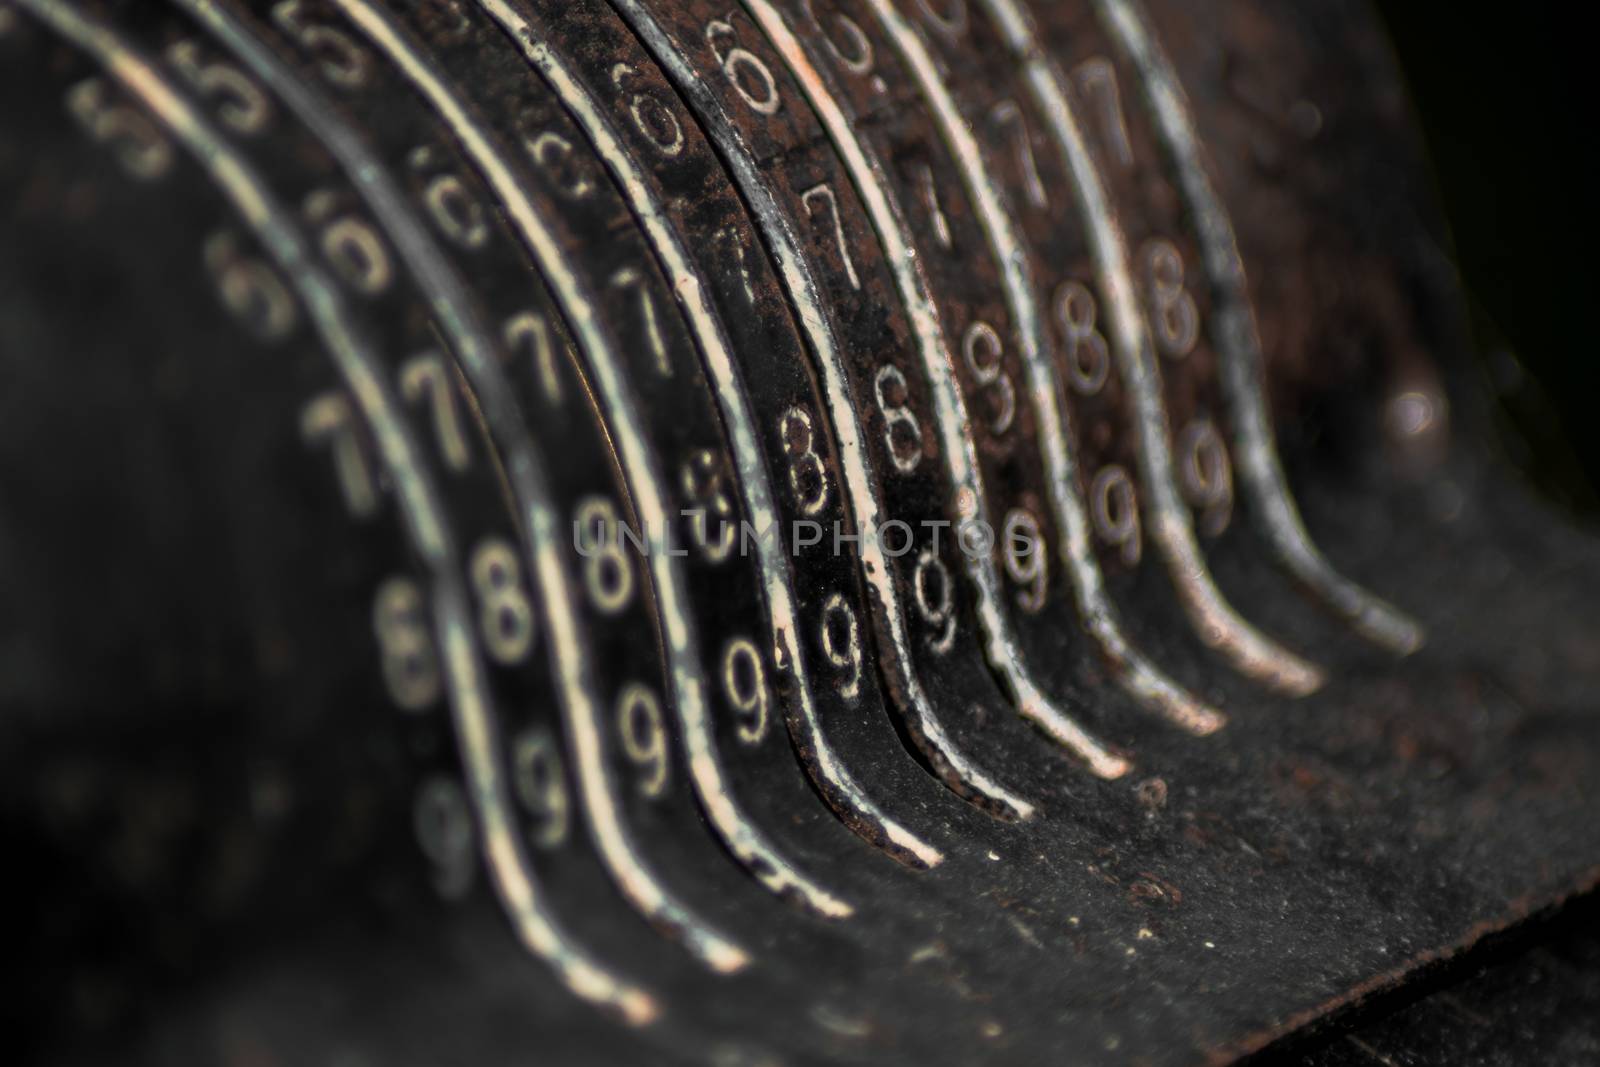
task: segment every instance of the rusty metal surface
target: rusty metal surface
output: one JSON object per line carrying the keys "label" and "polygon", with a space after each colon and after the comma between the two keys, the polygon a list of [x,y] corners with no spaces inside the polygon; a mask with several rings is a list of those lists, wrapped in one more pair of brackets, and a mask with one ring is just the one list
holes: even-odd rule
{"label": "rusty metal surface", "polygon": [[[408,1063],[1224,1062],[1268,1050],[1593,889],[1600,872],[1592,783],[1600,769],[1600,551],[1492,461],[1453,277],[1387,47],[1374,21],[1343,3],[1034,2],[1024,34],[999,0],[485,3],[0,1],[0,661],[6,842],[24,899],[6,928],[17,1041],[38,1062]],[[677,523],[683,555],[585,556],[571,524],[604,513],[639,524],[697,506],[719,516],[819,523],[819,544],[744,555]],[[1239,394],[1260,386],[1303,524],[1346,584],[1301,557],[1266,465],[1240,473],[1253,442]],[[961,552],[954,531],[974,516],[1032,524],[1045,561]],[[894,519],[915,531],[913,552],[832,551],[831,533]],[[1165,49],[1188,107],[1166,111],[1131,24]],[[1220,200],[1245,273],[1232,282],[1197,174]],[[1190,119],[1200,152],[1188,172],[1172,137]]]}

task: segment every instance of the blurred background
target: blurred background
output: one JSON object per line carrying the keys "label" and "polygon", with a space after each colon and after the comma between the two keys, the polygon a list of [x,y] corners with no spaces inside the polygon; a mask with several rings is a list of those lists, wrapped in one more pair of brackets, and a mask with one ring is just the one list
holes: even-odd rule
{"label": "blurred background", "polygon": [[1600,210],[1591,79],[1600,62],[1588,32],[1581,30],[1577,6],[1542,0],[1493,5],[1420,3],[1415,0],[1379,0],[1420,115],[1472,308],[1487,383],[1499,397],[1505,454],[1550,496],[1594,524],[1600,516],[1600,303]]}

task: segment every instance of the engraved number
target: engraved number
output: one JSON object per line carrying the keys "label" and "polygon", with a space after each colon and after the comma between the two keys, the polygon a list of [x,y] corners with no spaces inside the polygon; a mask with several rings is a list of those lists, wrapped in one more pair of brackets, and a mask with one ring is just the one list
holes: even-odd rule
{"label": "engraved number", "polygon": [[[824,41],[829,51],[842,66],[857,76],[864,76],[872,71],[875,61],[874,49],[871,41],[856,21],[843,13],[832,12],[832,21],[842,32],[844,40],[840,41],[824,30]],[[803,0],[807,16],[821,28],[822,24],[816,15],[811,0]]]}
{"label": "engraved number", "polygon": [[[450,240],[464,249],[477,250],[486,246],[490,237],[484,207],[469,191],[458,175],[446,171],[426,177],[422,200],[436,228]],[[411,153],[410,164],[419,173],[430,168],[434,159],[434,151],[428,146],[420,146]]]}
{"label": "engraved number", "polygon": [[524,661],[534,643],[535,626],[533,609],[523,588],[518,557],[511,545],[498,539],[491,539],[481,544],[473,554],[470,563],[470,577],[479,602],[479,624],[489,655],[495,662],[509,666]]}
{"label": "engraved number", "polygon": [[1201,512],[1201,526],[1204,533],[1213,537],[1221,534],[1230,523],[1234,499],[1234,488],[1232,466],[1227,449],[1215,425],[1208,419],[1200,418],[1189,424],[1182,432],[1177,443],[1181,487],[1190,505]]}
{"label": "engraved number", "polygon": [[1085,285],[1075,280],[1062,283],[1056,294],[1054,306],[1055,316],[1064,341],[1067,374],[1072,387],[1083,396],[1095,396],[1103,389],[1109,376],[1110,362],[1107,341],[1097,326],[1098,310],[1093,294]]}
{"label": "engraved number", "polygon": [[844,675],[838,683],[839,692],[847,701],[854,702],[859,696],[861,689],[863,661],[858,622],[854,613],[841,594],[833,593],[825,601],[821,617],[820,634],[823,653],[830,664]]}
{"label": "engraved number", "polygon": [[1130,169],[1135,162],[1124,114],[1115,68],[1107,58],[1096,56],[1085,61],[1076,68],[1074,76],[1079,94],[1097,114],[1102,127],[1102,135],[1113,160],[1123,169]]}
{"label": "engraved number", "polygon": [[930,544],[919,555],[913,577],[913,583],[916,606],[924,621],[937,632],[929,640],[930,647],[938,654],[944,655],[953,645],[956,634],[956,617],[954,599],[954,584],[948,568]]}
{"label": "engraved number", "polygon": [[814,201],[825,202],[832,220],[834,234],[851,287],[858,290],[862,287],[845,235],[836,197],[831,185],[822,183],[804,192],[801,199],[809,217],[815,217],[816,208],[812,205]]}
{"label": "engraved number", "polygon": [[1006,571],[1010,578],[1022,588],[1017,595],[1018,604],[1029,614],[1038,613],[1046,604],[1048,576],[1048,555],[1039,521],[1028,509],[1014,508],[1007,514],[1004,532],[1004,555]]}
{"label": "engraved number", "polygon": [[1182,359],[1192,351],[1199,339],[1199,315],[1195,302],[1185,286],[1185,265],[1177,248],[1169,240],[1158,238],[1145,244],[1142,256],[1146,284],[1150,302],[1150,318],[1158,348],[1171,359]]}
{"label": "engraved number", "polygon": [[655,300],[643,274],[632,266],[619,269],[610,279],[611,286],[616,289],[636,288],[639,294],[640,312],[645,329],[647,339],[659,373],[664,377],[670,377],[673,372],[671,361],[661,330]]}
{"label": "engraved number", "polygon": [[513,788],[520,803],[537,824],[531,833],[532,841],[541,848],[554,849],[566,841],[571,821],[571,803],[566,787],[561,756],[550,734],[541,728],[529,728],[517,736],[513,743],[511,755]]}
{"label": "engraved number", "polygon": [[998,398],[995,407],[996,413],[989,424],[989,431],[997,437],[1006,434],[1014,424],[1017,408],[1015,387],[1003,368],[1003,343],[994,328],[980,320],[970,326],[963,339],[963,356],[968,368],[980,386]]}
{"label": "engraved number", "polygon": [[104,82],[96,77],[75,84],[65,96],[66,108],[95,142],[111,147],[124,170],[135,179],[149,181],[163,178],[172,167],[174,156],[171,146],[149,119],[131,107],[111,101]]}
{"label": "engraved number", "polygon": [[655,95],[646,91],[630,89],[625,83],[639,75],[629,64],[619,63],[611,67],[610,78],[614,87],[626,95],[629,114],[636,129],[664,155],[670,158],[678,156],[684,148],[685,138],[681,123],[670,107]]}
{"label": "engraved number", "polygon": [[561,404],[562,390],[557,370],[555,346],[547,322],[540,313],[525,310],[511,317],[504,326],[503,334],[507,348],[513,350],[526,345],[531,349],[534,367],[546,398],[552,404]]}
{"label": "engraved number", "polygon": [[393,278],[392,264],[382,239],[373,227],[355,216],[337,213],[336,201],[332,194],[324,191],[311,194],[306,201],[305,212],[309,220],[320,228],[319,245],[324,256],[339,277],[356,291],[367,296],[374,296],[386,291]]}
{"label": "engraved number", "polygon": [[297,322],[297,305],[286,285],[273,270],[260,260],[239,254],[234,236],[224,232],[208,238],[202,254],[225,308],[262,342],[279,341],[292,332]]}
{"label": "engraved number", "polygon": [[437,352],[418,355],[405,363],[400,371],[400,384],[405,399],[412,404],[427,401],[432,413],[438,447],[448,469],[462,472],[470,466],[471,456],[459,413],[457,396],[451,370]]}
{"label": "engraved number", "polygon": [[586,588],[593,603],[603,614],[617,614],[630,602],[634,581],[633,567],[624,547],[621,523],[615,506],[605,498],[591,497],[583,501],[578,509],[576,522],[577,534],[585,555],[584,568]]}
{"label": "engraved number", "polygon": [[312,399],[303,409],[301,421],[302,438],[311,446],[329,441],[339,484],[351,514],[357,518],[368,518],[377,511],[379,488],[360,436],[352,408],[346,396],[339,392],[329,392]]}
{"label": "engraved number", "polygon": [[693,452],[680,468],[680,484],[687,498],[693,505],[690,517],[694,541],[708,561],[719,564],[731,556],[738,533],[733,504],[728,495],[723,467],[716,454],[707,449],[698,449]]}
{"label": "engraved number", "polygon": [[707,23],[704,32],[705,40],[710,44],[726,78],[746,104],[758,113],[769,116],[774,114],[782,107],[782,100],[775,77],[764,61],[747,49],[736,45],[724,52],[718,42],[724,39],[736,39],[736,31],[729,21],[718,19]]}
{"label": "engraved number", "polygon": [[1007,99],[995,105],[990,114],[995,125],[1003,129],[1011,127],[1018,162],[1028,200],[1036,208],[1042,210],[1048,209],[1049,203],[1045,187],[1039,171],[1033,148],[1031,134],[1021,107],[1013,100]]}
{"label": "engraved number", "polygon": [[736,730],[740,742],[752,746],[758,745],[766,738],[769,722],[769,697],[761,656],[755,645],[748,639],[740,637],[729,642],[723,658],[723,682],[727,699],[738,714]]}
{"label": "engraved number", "polygon": [[424,24],[437,40],[447,43],[460,43],[471,31],[471,23],[462,8],[461,0],[419,0]]}
{"label": "engraved number", "polygon": [[382,671],[390,696],[400,708],[409,712],[423,711],[441,696],[441,680],[438,663],[426,614],[424,597],[417,584],[408,578],[395,577],[387,580],[378,588],[372,611],[372,626],[379,645]]}
{"label": "engraved number", "polygon": [[827,502],[830,486],[827,467],[816,449],[816,437],[811,415],[802,408],[793,406],[783,415],[779,428],[784,450],[789,458],[789,481],[791,489],[804,514],[810,516],[819,513]]}
{"label": "engraved number", "polygon": [[712,241],[716,244],[721,245],[725,244],[730,247],[737,266],[742,291],[747,304],[754,305],[755,299],[752,279],[747,258],[746,235],[744,230],[736,224],[730,224],[720,228],[713,234]]}
{"label": "engraved number", "polygon": [[194,40],[184,40],[172,45],[167,52],[168,61],[200,94],[217,99],[217,114],[223,124],[235,132],[247,136],[260,132],[271,117],[271,108],[266,94],[238,68],[224,62],[202,60],[200,46]]}
{"label": "engraved number", "polygon": [[333,84],[344,89],[362,88],[369,81],[371,64],[367,54],[340,30],[308,20],[304,14],[302,0],[283,0],[272,8],[272,20],[301,46],[316,58],[324,77]]}
{"label": "engraved number", "polygon": [[1124,563],[1131,567],[1137,565],[1142,555],[1142,529],[1135,486],[1126,471],[1118,465],[1108,465],[1096,475],[1091,490],[1091,505],[1092,519],[1097,533],[1108,544],[1120,550]]}
{"label": "engraved number", "polygon": [[573,200],[583,200],[594,191],[595,185],[585,166],[581,162],[571,142],[560,134],[549,129],[524,135],[524,146],[529,155],[550,178],[558,192]]}
{"label": "engraved number", "polygon": [[655,694],[645,685],[634,683],[624,688],[617,702],[617,722],[625,756],[641,771],[639,786],[641,794],[648,798],[656,798],[664,793],[668,779],[668,759],[667,738],[661,705]]}
{"label": "engraved number", "polygon": [[[907,405],[910,390],[902,372],[891,363],[879,368],[874,380],[874,395],[886,422],[884,437],[886,448],[896,469],[905,474],[915,471],[922,458],[923,442],[920,424],[915,414]],[[897,428],[903,431],[897,443]]]}

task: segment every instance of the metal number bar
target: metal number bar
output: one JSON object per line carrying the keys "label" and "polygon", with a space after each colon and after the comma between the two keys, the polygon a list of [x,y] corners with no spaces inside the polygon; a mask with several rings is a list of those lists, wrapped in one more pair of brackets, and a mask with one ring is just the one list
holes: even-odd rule
{"label": "metal number bar", "polygon": [[1205,269],[1216,294],[1216,333],[1220,356],[1221,383],[1235,423],[1235,451],[1247,492],[1251,495],[1264,536],[1290,574],[1365,637],[1403,656],[1418,650],[1426,640],[1422,625],[1337,572],[1314,542],[1300,514],[1279,458],[1265,395],[1265,359],[1244,268],[1231,219],[1206,170],[1194,124],[1174,68],[1152,32],[1137,0],[1093,0],[1097,15],[1143,78],[1143,88],[1155,125],[1178,176],[1178,184],[1196,228]]}
{"label": "metal number bar", "polygon": [[[1063,430],[1066,414],[1057,401],[1058,391],[1029,266],[1015,223],[984,170],[982,151],[962,117],[925,42],[888,0],[865,0],[911,71],[959,166],[1005,280],[1008,302],[1015,317],[1041,418],[1040,428],[1056,510],[1069,530],[1074,516],[1088,528],[1072,489],[1076,481]],[[1163,548],[1189,618],[1204,642],[1220,651],[1240,672],[1293,695],[1313,692],[1324,681],[1321,670],[1261,633],[1230,606],[1212,580],[1196,542],[1189,515],[1178,494],[1152,351],[1123,351],[1124,377],[1135,403],[1153,536]]]}
{"label": "metal number bar", "polygon": [[[610,0],[671,76],[681,93],[694,104],[759,223],[817,360],[828,401],[852,514],[858,531],[873,531],[881,528],[883,509],[871,480],[864,442],[867,438],[849,395],[846,371],[820,289],[791,221],[776,202],[736,127],[722,113],[720,104],[639,0]],[[862,566],[885,645],[881,667],[897,679],[896,690],[904,696],[915,739],[948,786],[981,802],[984,806],[1021,820],[1032,816],[1034,804],[1013,793],[956,747],[932,710],[913,667],[903,604],[881,545],[873,537],[862,538]]]}
{"label": "metal number bar", "polygon": [[[590,301],[533,204],[469,109],[385,14],[365,0],[334,0],[337,8],[389,58],[454,131],[462,145],[503,200],[511,220],[548,279],[595,370],[608,400],[614,399],[622,385],[609,342]],[[692,653],[693,634],[675,585],[657,591],[667,637],[675,701],[688,752],[691,777],[716,829],[729,834],[736,855],[747,856],[734,843],[754,835],[729,796],[709,740],[701,683]],[[620,819],[597,842],[631,901],[647,916],[677,933],[694,953],[716,971],[730,973],[743,969],[750,961],[746,952],[710,927],[667,892],[621,833]],[[641,512],[652,529],[664,529],[662,497],[655,479],[636,478],[630,482]],[[624,419],[617,428],[618,445],[630,472],[645,468],[644,447],[635,422]],[[678,579],[662,553],[652,553],[658,585]],[[608,789],[587,789],[585,804],[615,808]]]}
{"label": "metal number bar", "polygon": [[255,170],[163,76],[156,66],[124,42],[115,31],[56,0],[18,0],[30,13],[92,56],[184,144],[259,237],[294,286],[376,440],[415,550],[432,575],[435,616],[455,727],[470,783],[470,798],[485,839],[488,864],[495,888],[525,947],[549,964],[575,994],[614,1010],[633,1025],[652,1022],[659,1010],[653,997],[614,975],[571,942],[550,914],[536,884],[511,812],[512,805],[482,664],[474,642],[456,547],[438,502],[438,493],[375,357],[353,328],[336,284],[318,266],[306,242]]}
{"label": "metal number bar", "polygon": [[[781,14],[766,0],[745,0],[745,5],[784,58],[834,142],[870,214],[914,328],[923,365],[934,390],[936,418],[955,495],[954,508],[960,522],[988,521],[982,484],[966,406],[952,373],[954,359],[946,344],[937,309],[916,259],[914,243],[902,216],[895,210],[881,166],[872,160]],[[1007,683],[1020,714],[1081,759],[1100,777],[1115,778],[1127,773],[1130,763],[1091,736],[1046,695],[1024,663],[1009,621],[1000,604],[999,580],[991,555],[968,556],[968,572],[977,592],[986,655],[992,667]]]}

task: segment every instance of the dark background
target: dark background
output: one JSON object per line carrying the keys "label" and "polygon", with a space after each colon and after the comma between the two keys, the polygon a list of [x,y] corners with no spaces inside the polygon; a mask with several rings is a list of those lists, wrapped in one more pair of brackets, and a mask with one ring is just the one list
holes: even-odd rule
{"label": "dark background", "polygon": [[1593,401],[1600,383],[1600,245],[1596,222],[1600,193],[1593,141],[1600,124],[1590,105],[1600,56],[1580,5],[1538,0],[1488,4],[1379,0],[1420,115],[1473,311],[1487,382],[1500,398],[1501,444],[1508,458],[1528,473],[1552,498],[1591,518],[1600,517],[1600,415]]}

